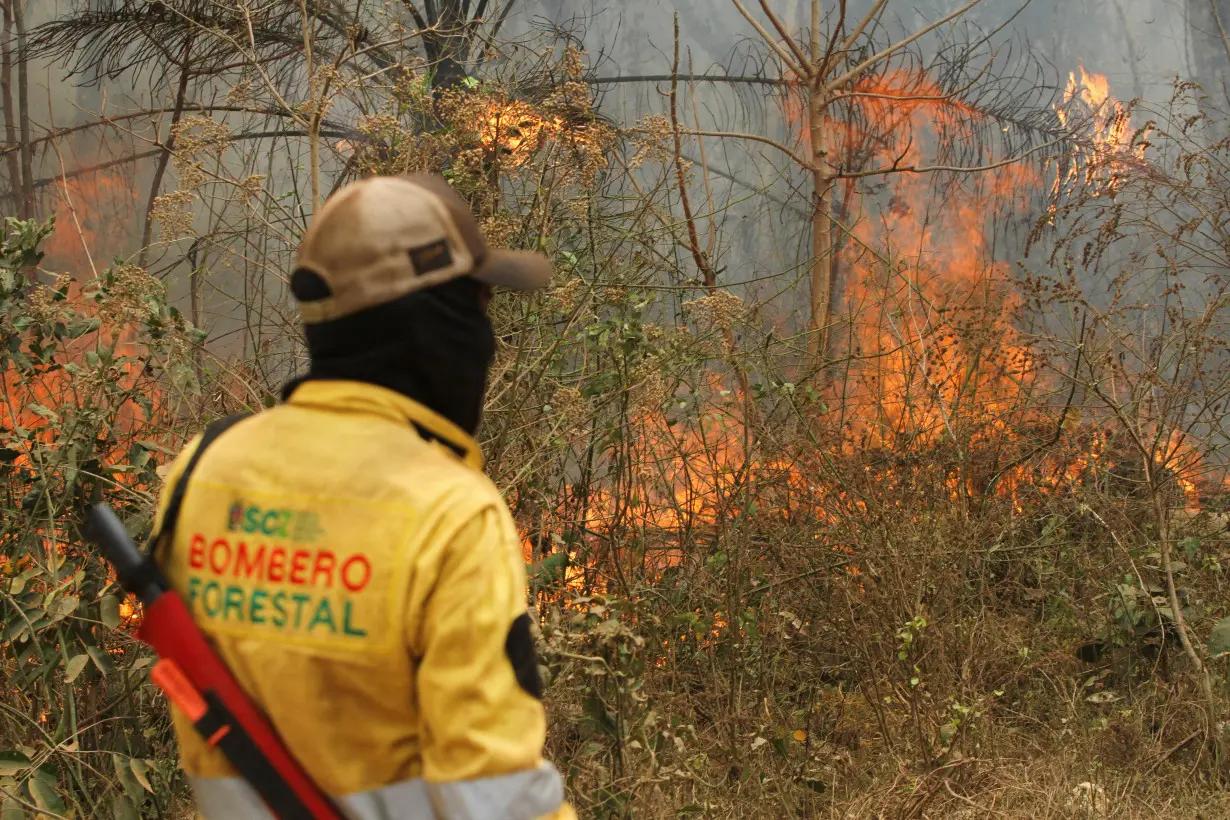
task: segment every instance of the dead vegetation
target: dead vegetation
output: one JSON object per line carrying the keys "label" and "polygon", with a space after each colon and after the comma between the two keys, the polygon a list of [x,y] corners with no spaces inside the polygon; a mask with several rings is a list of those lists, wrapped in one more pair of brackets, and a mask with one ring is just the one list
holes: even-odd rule
{"label": "dead vegetation", "polygon": [[[159,706],[111,583],[76,531],[85,502],[107,498],[141,531],[162,464],[203,418],[270,403],[301,354],[282,282],[303,217],[331,186],[358,173],[439,170],[474,204],[494,242],[550,252],[558,275],[545,295],[493,304],[500,341],[482,437],[488,462],[523,527],[548,685],[550,748],[584,817],[1177,818],[1224,816],[1225,605],[1230,555],[1224,461],[1227,396],[1227,122],[1192,102],[1189,85],[1159,111],[1128,110],[1082,73],[1034,113],[1069,130],[1053,163],[998,163],[1030,152],[1026,142],[990,159],[943,135],[976,135],[994,121],[994,109],[950,111],[960,71],[937,84],[928,60],[865,64],[839,49],[859,23],[824,17],[834,43],[773,39],[765,72],[796,63],[795,75],[779,72],[784,176],[818,182],[793,231],[822,226],[821,249],[776,270],[741,253],[731,222],[777,208],[770,191],[723,187],[711,162],[716,136],[703,125],[684,50],[677,48],[659,112],[634,125],[605,118],[585,56],[569,38],[502,45],[500,58],[456,76],[465,54],[432,22],[431,49],[451,48],[450,81],[439,82],[412,26],[374,32],[267,11],[245,32],[194,3],[160,3],[159,31],[176,33],[180,67],[150,103],[168,115],[152,190],[130,186],[140,233],[156,240],[119,265],[85,286],[43,285],[64,255],[38,260],[34,225],[13,223],[3,258],[4,419],[0,424],[2,651],[6,698],[0,730],[0,787],[11,816],[173,816],[185,799]],[[57,236],[88,252],[96,175],[60,172]],[[902,153],[929,145],[956,162],[941,184],[902,169]],[[196,70],[229,87],[227,106],[196,106],[178,80]],[[93,19],[43,31],[89,45],[122,70]],[[798,78],[829,79],[806,95],[807,127],[789,131]],[[1032,244],[1007,253],[997,238],[1025,222]],[[165,275],[188,309],[180,316],[146,268]],[[815,167],[824,144],[846,151],[840,170]],[[270,157],[246,149],[258,127],[274,132]],[[120,3],[124,26],[142,26],[152,10]],[[854,97],[813,116],[838,91]]]}

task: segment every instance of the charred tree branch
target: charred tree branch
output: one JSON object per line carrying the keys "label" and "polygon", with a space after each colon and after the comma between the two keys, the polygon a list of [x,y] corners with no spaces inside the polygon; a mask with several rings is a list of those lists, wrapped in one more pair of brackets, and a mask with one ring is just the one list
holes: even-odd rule
{"label": "charred tree branch", "polygon": [[768,145],[785,154],[802,168],[811,169],[811,164],[789,148],[776,140],[758,135],[748,133],[685,129],[681,133],[691,136],[699,136],[721,138],[729,138],[752,141]]}
{"label": "charred tree branch", "polygon": [[756,20],[739,0],[731,0],[741,14],[756,31],[764,43],[775,52],[785,67],[801,79],[806,78],[810,76],[804,63],[797,62],[791,54],[778,43],[776,39]]}
{"label": "charred tree branch", "polygon": [[[73,133],[92,128],[101,127],[144,117],[152,117],[158,114],[173,113],[178,109],[174,106],[159,108],[154,108],[139,112],[102,118],[74,126],[54,129],[44,136],[32,140],[31,145],[52,141]],[[224,112],[237,112],[292,119],[287,113],[279,109],[248,106],[218,105],[208,105],[196,103],[185,103],[180,113],[197,112],[205,113]],[[357,138],[361,136],[359,132],[347,129],[343,124],[324,119],[320,124],[334,131],[346,133],[350,138]],[[21,146],[15,138],[10,143],[0,147],[0,155],[18,152]]]}
{"label": "charred tree branch", "polygon": [[837,175],[842,178],[861,178],[898,173],[933,173],[937,172],[974,173],[986,172],[1018,163],[1030,156],[1060,144],[1066,140],[1054,140],[1025,151],[1016,156],[982,166],[903,166],[898,164],[901,157],[890,167],[857,172],[844,172],[839,170]]}
{"label": "charred tree branch", "polygon": [[[737,75],[701,75],[690,77],[694,81],[703,82],[760,85],[778,87],[789,87],[797,85],[797,81],[784,79]],[[627,76],[587,79],[586,82],[591,85],[605,85],[644,82],[668,82],[673,78],[668,73],[659,75],[633,75]]]}
{"label": "charred tree branch", "polygon": [[9,0],[17,36],[18,52],[18,109],[20,136],[20,154],[22,194],[21,205],[23,218],[30,218],[34,215],[33,170],[33,162],[30,126],[28,61],[25,57],[27,52],[26,33],[24,19],[23,0]]}
{"label": "charred tree branch", "polygon": [[185,43],[181,66],[181,72],[167,137],[163,144],[163,151],[158,162],[151,185],[145,213],[143,231],[137,266],[144,268],[152,235],[152,218],[154,206],[161,188],[163,178],[174,149],[176,138],[176,130],[181,119],[186,99],[190,77],[191,53],[193,39],[190,34]]}
{"label": "charred tree branch", "polygon": [[18,157],[15,152],[19,146],[16,127],[16,120],[12,90],[12,57],[11,44],[13,21],[10,5],[15,0],[8,0],[2,4],[3,20],[3,38],[0,42],[0,103],[3,107],[5,138],[8,143],[14,146],[12,151],[5,151],[10,185],[13,191],[24,190]]}
{"label": "charred tree branch", "polygon": [[828,89],[835,90],[841,87],[864,71],[908,46],[932,31],[962,16],[982,0],[971,0],[968,3],[933,23],[928,25],[911,35],[885,48],[868,58],[837,78],[826,83]]}

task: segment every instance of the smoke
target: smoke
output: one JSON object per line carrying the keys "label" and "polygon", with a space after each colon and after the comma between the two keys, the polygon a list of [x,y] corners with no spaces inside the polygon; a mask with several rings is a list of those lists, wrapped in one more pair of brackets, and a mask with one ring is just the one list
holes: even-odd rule
{"label": "smoke", "polygon": [[[730,0],[631,0],[625,3],[521,0],[503,33],[515,39],[552,26],[580,34],[601,93],[601,113],[624,126],[664,111],[673,47],[673,20],[678,14],[680,35],[681,118],[689,128],[754,133],[785,142],[798,139],[798,127],[784,117],[780,89],[761,83],[716,83],[711,76],[770,77],[777,70],[752,29]],[[63,232],[48,263],[81,274],[90,263],[82,255],[88,245],[99,268],[115,257],[135,258],[160,146],[169,136],[168,117],[130,120],[47,140],[54,131],[167,103],[167,78],[132,72],[110,79],[87,75],[69,83],[63,66],[42,59],[31,62],[31,115],[39,142],[37,177],[42,181],[43,214],[57,213]],[[1207,25],[1158,0],[1111,0],[1099,4],[1054,0],[983,0],[954,31],[933,33],[920,42],[920,52],[932,53],[960,37],[990,36],[987,48],[1039,60],[1058,87],[1081,65],[1108,76],[1115,97],[1165,101],[1176,75],[1208,74],[1227,62],[1191,31]],[[702,145],[690,140],[683,159],[692,164],[696,198],[720,228],[715,261],[728,285],[796,269],[808,255],[808,184],[804,171],[772,148],[740,140],[706,138]],[[215,338],[241,338],[238,316],[256,300],[276,303],[294,238],[311,211],[297,207],[280,216],[275,241],[249,245],[242,215],[233,206],[197,198],[193,216],[200,232],[222,230],[230,235],[230,248],[209,250],[166,236],[145,261],[172,285],[176,302],[212,328]],[[305,186],[301,156],[285,141],[253,139],[215,157],[215,171],[234,177],[262,175],[273,198]],[[961,7],[961,0],[923,0],[910,4],[889,4],[885,37],[912,31]],[[28,2],[30,29],[82,7],[81,1]],[[798,31],[809,24],[810,0],[777,0],[772,4],[788,27]],[[198,82],[191,93],[194,100],[221,99],[229,88]],[[189,273],[204,264],[218,271],[194,290]],[[862,190],[889,208],[892,192],[869,184]],[[848,16],[855,21],[872,7],[871,0],[849,3]],[[1001,258],[1015,257],[1019,241],[995,245]],[[175,191],[178,171],[171,166],[160,189]],[[343,162],[326,163],[326,193]],[[82,169],[112,164],[99,173],[81,174]],[[356,114],[343,106],[336,115],[343,120]],[[709,171],[708,185],[701,185],[701,165]]]}

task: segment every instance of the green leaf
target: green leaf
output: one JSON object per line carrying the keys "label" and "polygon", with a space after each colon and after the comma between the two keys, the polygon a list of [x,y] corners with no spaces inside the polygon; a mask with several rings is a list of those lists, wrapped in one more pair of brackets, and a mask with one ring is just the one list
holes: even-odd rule
{"label": "green leaf", "polygon": [[117,596],[109,594],[103,597],[100,601],[100,619],[105,626],[113,629],[118,627],[121,621],[119,609],[119,600]]}
{"label": "green leaf", "polygon": [[789,757],[789,753],[788,740],[786,735],[782,735],[773,739],[771,743],[775,751],[781,759],[786,759]]}
{"label": "green leaf", "polygon": [[147,792],[153,793],[153,789],[148,778],[147,774],[149,770],[149,766],[146,761],[133,758],[130,762],[130,767],[133,774],[136,779]]}
{"label": "green leaf", "polygon": [[142,787],[134,775],[130,765],[131,759],[119,754],[112,754],[113,766],[117,777],[126,795],[132,802],[136,803],[144,799]]}
{"label": "green leaf", "polygon": [[132,800],[124,794],[118,794],[112,795],[111,806],[113,820],[140,820],[140,816]]}
{"label": "green leaf", "polygon": [[23,808],[14,799],[2,799],[0,802],[0,820],[26,820],[27,816]]}
{"label": "green leaf", "polygon": [[583,713],[589,718],[591,725],[610,735],[617,735],[617,725],[599,697],[590,694],[582,703]]}
{"label": "green leaf", "polygon": [[1207,646],[1210,657],[1216,658],[1230,653],[1230,617],[1222,618],[1213,628]]}
{"label": "green leaf", "polygon": [[79,599],[75,596],[65,596],[58,602],[57,610],[63,617],[67,617],[76,613],[79,607]]}
{"label": "green leaf", "polygon": [[39,808],[56,815],[66,815],[67,811],[64,801],[58,789],[58,785],[53,777],[43,772],[37,772],[29,781],[29,788],[35,803]]}
{"label": "green leaf", "polygon": [[104,675],[108,673],[114,669],[114,664],[111,658],[99,646],[89,646],[85,649],[95,664]]}
{"label": "green leaf", "polygon": [[34,403],[30,403],[25,406],[26,409],[54,423],[59,422],[60,418],[56,412],[40,404]]}
{"label": "green leaf", "polygon": [[0,751],[0,776],[12,776],[32,765],[30,760],[23,752],[16,750],[9,750],[7,751]]}
{"label": "green leaf", "polygon": [[0,644],[20,642],[23,641],[28,630],[28,624],[24,618],[13,618],[0,632]]}
{"label": "green leaf", "polygon": [[569,558],[567,553],[560,552],[549,555],[533,566],[532,577],[535,584],[552,584],[562,577],[563,570],[569,565]]}
{"label": "green leaf", "polygon": [[96,317],[87,317],[71,323],[66,329],[66,335],[71,339],[76,339],[91,331],[98,329],[101,325],[101,321]]}
{"label": "green leaf", "polygon": [[24,571],[14,578],[9,589],[11,595],[18,595],[24,590],[28,581],[40,573],[41,569],[37,567],[33,567]]}
{"label": "green leaf", "polygon": [[66,665],[65,682],[70,683],[74,681],[80,674],[89,660],[88,654],[78,654],[69,660]]}

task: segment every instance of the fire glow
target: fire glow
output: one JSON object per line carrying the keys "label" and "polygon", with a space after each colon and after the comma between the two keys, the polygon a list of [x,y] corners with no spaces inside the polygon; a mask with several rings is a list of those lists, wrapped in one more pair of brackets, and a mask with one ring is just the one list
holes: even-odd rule
{"label": "fire glow", "polygon": [[[719,533],[745,517],[763,516],[783,522],[803,516],[825,527],[866,511],[865,503],[847,487],[825,486],[817,462],[828,456],[857,460],[877,451],[896,455],[953,447],[961,454],[1020,451],[1022,430],[1064,430],[1064,443],[988,478],[987,470],[953,468],[936,486],[958,506],[992,492],[1020,514],[1042,497],[1072,491],[1125,458],[1109,447],[1107,434],[1091,421],[1081,425],[1080,414],[1043,410],[1036,399],[1050,388],[1016,322],[1023,305],[1007,263],[996,259],[995,223],[1028,206],[1038,193],[1059,194],[1082,182],[1101,193],[1112,194],[1129,162],[1140,157],[1127,107],[1112,97],[1106,77],[1081,70],[1070,75],[1059,120],[1068,123],[1066,107],[1079,104],[1090,110],[1090,131],[1075,155],[1039,171],[1024,164],[1008,164],[961,179],[940,199],[926,174],[895,173],[885,176],[873,210],[862,180],[838,180],[844,241],[839,245],[834,354],[844,364],[826,399],[841,424],[835,454],[769,459],[757,456],[741,413],[745,398],[714,379],[693,398],[707,410],[688,422],[671,422],[667,411],[647,412],[632,420],[637,438],[623,458],[640,468],[621,475],[606,489],[562,498],[537,530],[581,534],[560,547],[588,564],[568,571],[566,587],[585,592],[607,590],[621,571],[649,580],[688,559],[682,544],[700,533]],[[846,120],[830,120],[829,152],[850,167],[906,167],[924,165],[925,135],[960,132],[960,122],[977,114],[921,75],[892,74],[858,85],[842,104],[857,110]],[[1187,510],[1198,510],[1199,455],[1176,441],[1154,457],[1173,474]],[[865,466],[868,486],[907,497],[916,478],[898,466]],[[784,97],[785,114],[803,145],[809,142],[802,98],[796,91]],[[639,545],[616,556],[603,556],[600,535],[614,532],[636,533]],[[857,549],[839,543],[830,549],[849,558],[839,572],[857,577]],[[874,130],[879,140],[867,140],[859,128]],[[527,561],[535,557],[529,540],[524,544]],[[598,566],[610,575],[594,581]],[[746,501],[755,485],[755,506]]]}
{"label": "fire glow", "polygon": [[1111,195],[1117,190],[1127,169],[1142,158],[1147,145],[1143,137],[1147,131],[1138,136],[1131,127],[1129,107],[1112,97],[1106,75],[1086,72],[1083,65],[1069,75],[1062,102],[1055,112],[1061,124],[1067,126],[1071,120],[1074,105],[1084,106],[1090,116],[1088,141],[1077,147],[1074,155],[1063,165],[1056,165],[1052,189],[1053,198],[1082,184],[1102,194]]}
{"label": "fire glow", "polygon": [[561,118],[543,115],[527,103],[517,100],[500,103],[491,103],[481,118],[479,133],[481,144],[489,151],[497,151],[503,156],[503,162],[515,167],[523,164],[551,138],[559,136],[565,129],[565,124]]}

